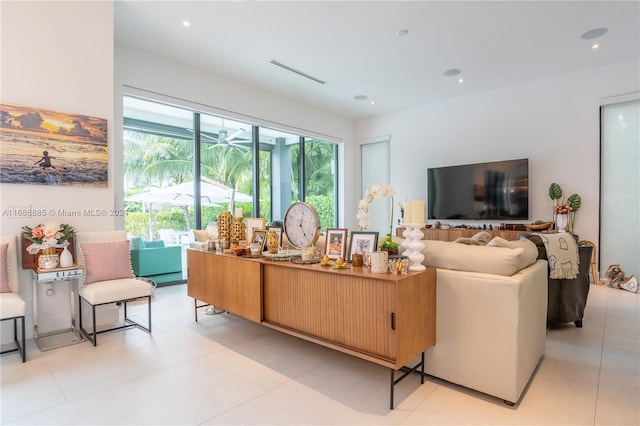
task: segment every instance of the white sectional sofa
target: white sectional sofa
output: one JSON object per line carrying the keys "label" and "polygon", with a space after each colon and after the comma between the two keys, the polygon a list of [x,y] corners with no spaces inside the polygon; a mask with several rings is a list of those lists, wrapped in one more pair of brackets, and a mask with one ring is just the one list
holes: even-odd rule
{"label": "white sectional sofa", "polygon": [[502,241],[497,243],[503,247],[470,245],[439,241],[425,241],[424,265],[437,267],[436,344],[426,352],[426,371],[431,375],[502,399],[509,405],[518,402],[545,350],[547,298],[547,261],[537,259],[537,249],[534,244],[526,240],[511,242]]}

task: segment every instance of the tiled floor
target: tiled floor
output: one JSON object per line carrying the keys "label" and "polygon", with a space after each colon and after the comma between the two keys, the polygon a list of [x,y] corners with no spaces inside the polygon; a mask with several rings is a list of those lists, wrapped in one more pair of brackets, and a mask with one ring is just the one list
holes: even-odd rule
{"label": "tiled floor", "polygon": [[505,406],[502,401],[431,377],[420,387],[418,377],[410,377],[399,384],[396,390],[396,410],[388,409],[388,369],[295,338],[227,314],[212,316],[201,315],[197,324],[193,316],[193,300],[186,295],[186,285],[158,288],[153,304],[153,335],[134,329],[100,335],[97,348],[87,342],[41,353],[32,340],[28,342],[28,361],[23,365],[16,353],[1,357],[1,424],[175,424],[186,425],[209,424],[382,424],[425,425],[429,424],[640,425],[640,295],[605,287],[592,286],[582,330],[568,324],[548,331],[546,353],[521,402],[514,407]]}

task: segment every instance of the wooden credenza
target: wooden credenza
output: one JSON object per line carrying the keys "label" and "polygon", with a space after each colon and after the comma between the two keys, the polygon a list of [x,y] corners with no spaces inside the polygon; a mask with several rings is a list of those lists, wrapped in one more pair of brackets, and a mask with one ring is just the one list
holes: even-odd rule
{"label": "wooden credenza", "polygon": [[187,253],[188,269],[188,295],[236,315],[295,336],[393,369],[398,370],[435,343],[436,272],[433,268],[404,275],[374,274],[364,268],[332,269],[315,264],[305,265],[273,261],[262,258],[246,258],[188,249]]}

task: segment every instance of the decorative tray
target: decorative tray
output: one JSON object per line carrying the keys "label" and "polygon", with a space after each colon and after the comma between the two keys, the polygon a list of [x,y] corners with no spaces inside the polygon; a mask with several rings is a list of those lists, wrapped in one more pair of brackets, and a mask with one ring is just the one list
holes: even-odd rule
{"label": "decorative tray", "polygon": [[552,222],[544,222],[546,223],[532,224],[525,224],[525,227],[530,230],[545,230],[549,228],[554,223]]}
{"label": "decorative tray", "polygon": [[351,266],[345,263],[346,264],[340,265],[333,264],[330,266],[334,269],[347,269]]}
{"label": "decorative tray", "polygon": [[289,251],[291,252],[279,253],[275,254],[271,253],[264,253],[263,256],[264,257],[274,261],[288,261],[295,257],[300,258],[301,255],[299,251],[297,253],[293,251]]}
{"label": "decorative tray", "polygon": [[316,259],[312,260],[302,260],[301,258],[295,257],[297,258],[291,258],[290,261],[291,263],[300,264],[311,264],[320,263],[320,260]]}
{"label": "decorative tray", "polygon": [[249,258],[260,258],[264,257],[263,254],[245,254],[240,257]]}

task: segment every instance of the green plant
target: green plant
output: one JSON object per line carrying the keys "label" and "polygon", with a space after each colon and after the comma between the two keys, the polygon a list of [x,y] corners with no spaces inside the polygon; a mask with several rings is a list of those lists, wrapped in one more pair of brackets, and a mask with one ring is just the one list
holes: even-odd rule
{"label": "green plant", "polygon": [[382,244],[380,245],[380,249],[383,250],[394,250],[398,248],[399,244],[398,243],[393,241],[390,233],[389,233],[385,235],[387,236],[386,237]]}
{"label": "green plant", "polygon": [[581,197],[577,194],[572,194],[567,198],[567,202],[570,206],[572,212],[575,212],[580,208],[581,204]]}
{"label": "green plant", "polygon": [[563,194],[560,185],[556,183],[552,183],[549,188],[549,195],[552,200],[556,201],[561,199]]}

